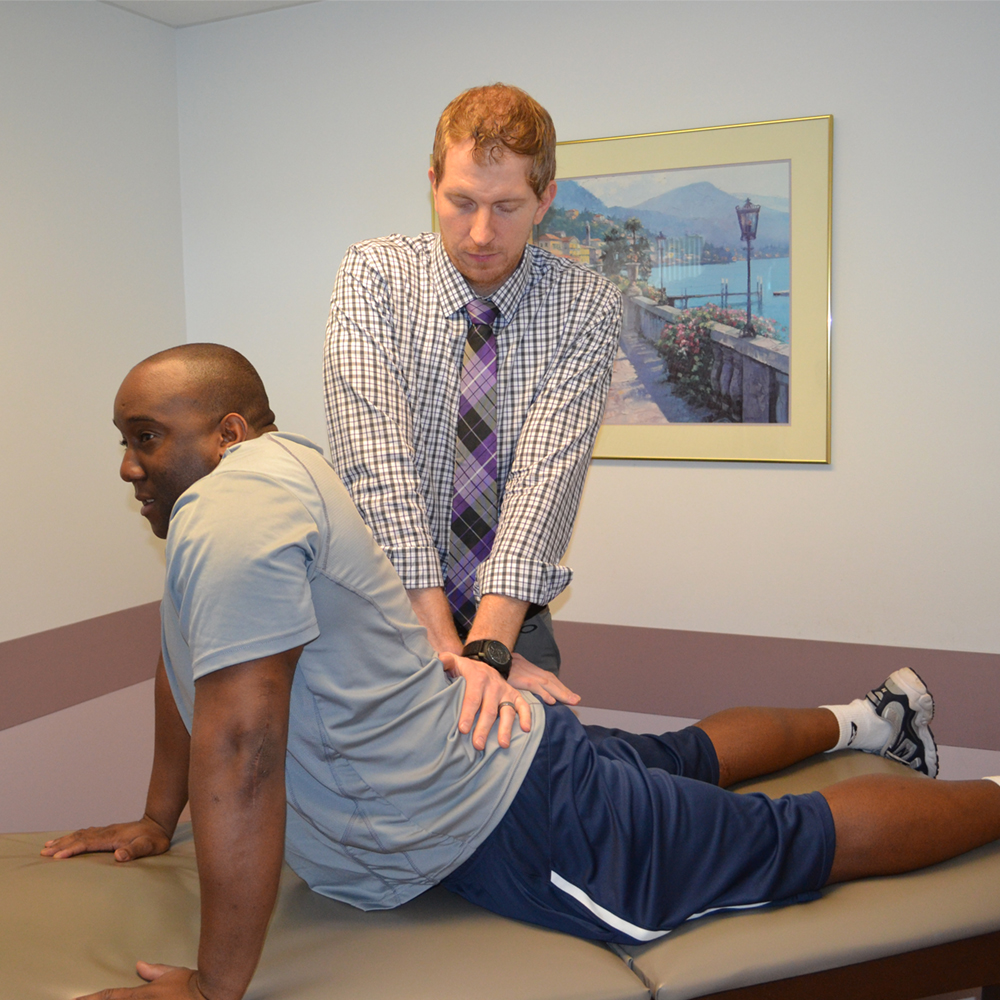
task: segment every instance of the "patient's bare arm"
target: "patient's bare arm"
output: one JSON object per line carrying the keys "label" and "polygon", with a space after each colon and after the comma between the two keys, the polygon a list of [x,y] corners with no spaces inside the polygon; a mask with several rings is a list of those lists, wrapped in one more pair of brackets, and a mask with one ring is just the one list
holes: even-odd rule
{"label": "patient's bare arm", "polygon": [[276,896],[283,857],[286,814],[285,765],[291,684],[301,646],[284,653],[222,669],[197,681],[191,744],[190,788],[201,891],[201,929],[198,962],[198,987],[210,1000],[237,1000],[242,997],[259,959]]}
{"label": "patient's bare arm", "polygon": [[113,851],[116,860],[122,862],[167,851],[179,817],[188,799],[189,735],[178,712],[167,678],[161,654],[154,683],[155,701],[155,740],[154,759],[144,816],[136,821],[83,829],[47,842],[41,852],[43,856],[66,858],[83,853]]}
{"label": "patient's bare arm", "polygon": [[201,895],[201,927],[197,970],[138,962],[137,972],[150,983],[133,989],[116,989],[94,994],[84,1000],[212,1000],[241,1000],[258,963],[276,896],[284,850],[285,804],[285,763],[291,683],[301,646],[283,653],[220,669],[197,680],[190,748],[189,783]]}

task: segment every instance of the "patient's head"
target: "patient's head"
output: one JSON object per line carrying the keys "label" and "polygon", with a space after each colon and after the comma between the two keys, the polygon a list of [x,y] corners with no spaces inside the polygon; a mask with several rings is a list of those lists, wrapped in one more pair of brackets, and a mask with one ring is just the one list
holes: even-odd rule
{"label": "patient's head", "polygon": [[131,484],[155,535],[165,539],[176,499],[191,485],[214,469],[229,446],[277,429],[264,386],[252,365],[236,350],[217,344],[186,344],[160,352],[139,363],[126,375],[114,402],[114,423],[121,433],[125,450],[119,475]]}

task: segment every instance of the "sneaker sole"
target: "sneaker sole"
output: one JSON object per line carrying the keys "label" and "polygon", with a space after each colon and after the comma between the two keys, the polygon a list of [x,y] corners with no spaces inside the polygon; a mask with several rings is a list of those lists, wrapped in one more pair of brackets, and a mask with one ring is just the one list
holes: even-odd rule
{"label": "sneaker sole", "polygon": [[907,667],[893,672],[889,677],[902,691],[906,695],[910,708],[914,711],[913,728],[924,749],[924,757],[930,778],[936,777],[938,770],[938,756],[937,745],[929,726],[934,717],[935,709],[933,698],[919,674],[911,668]]}

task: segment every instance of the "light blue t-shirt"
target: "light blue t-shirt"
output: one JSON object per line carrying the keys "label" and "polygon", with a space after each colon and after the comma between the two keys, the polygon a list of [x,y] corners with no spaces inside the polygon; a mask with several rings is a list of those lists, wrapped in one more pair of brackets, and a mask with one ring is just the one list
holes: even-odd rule
{"label": "light blue t-shirt", "polygon": [[531,695],[532,730],[524,734],[515,721],[509,750],[498,747],[495,725],[483,752],[456,728],[465,685],[449,679],[415,618],[404,587],[319,448],[296,435],[273,433],[231,447],[215,470],[188,489],[176,502],[167,537],[167,571],[162,611],[164,662],[178,709],[190,732],[197,679],[219,669],[305,644],[293,678],[286,771],[287,800],[286,859],[314,890],[368,910],[396,906],[434,885],[468,858],[505,814],[533,758],[544,728],[543,708]]}

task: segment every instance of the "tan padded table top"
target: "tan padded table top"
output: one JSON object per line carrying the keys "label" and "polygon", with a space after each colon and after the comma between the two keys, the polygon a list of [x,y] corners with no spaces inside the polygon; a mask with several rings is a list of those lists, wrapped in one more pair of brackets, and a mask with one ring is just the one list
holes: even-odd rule
{"label": "tan padded table top", "polygon": [[[286,866],[276,910],[259,969],[246,997],[258,1000],[466,1000],[646,1000],[649,992],[612,951],[604,946],[497,917],[437,887],[396,910],[367,913],[316,895]],[[0,835],[0,1000],[65,1000],[108,987],[140,985],[134,966],[137,959],[191,966],[196,962],[198,931],[198,882],[189,826],[180,833],[167,855],[118,865],[108,853],[56,861],[38,856],[50,833]]]}
{"label": "tan padded table top", "polygon": [[[826,889],[821,900],[800,905],[714,915],[689,923],[657,942],[622,949],[636,973],[644,979],[657,1000],[688,1000],[708,994],[859,963],[1000,930],[1000,841],[922,872],[842,884]],[[845,751],[812,759],[780,773],[739,786],[741,791],[763,791],[773,797],[819,789],[857,774],[900,773],[928,781],[903,766],[869,754]]]}
{"label": "tan padded table top", "polygon": [[[659,1000],[681,1000],[841,967],[1000,930],[1000,843],[923,872],[832,887],[819,901],[798,906],[716,915],[690,923],[655,943],[620,950],[633,971],[606,947],[494,916],[438,888],[395,910],[367,914],[316,895],[287,868],[267,944],[248,998],[278,1000],[461,1000],[641,1000],[651,993]],[[136,958],[192,966],[197,950],[198,883],[189,828],[182,830],[169,854],[120,866],[107,853],[58,861],[39,857],[38,850],[51,833],[0,835],[0,1000],[66,1000],[101,988],[140,984],[133,970]],[[848,751],[814,759],[741,788],[775,795],[812,790],[859,773],[913,773],[874,756]],[[842,990],[822,996],[924,996],[942,989],[874,994]],[[783,996],[820,997],[806,981]],[[992,939],[986,963],[994,970]]]}

